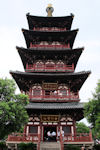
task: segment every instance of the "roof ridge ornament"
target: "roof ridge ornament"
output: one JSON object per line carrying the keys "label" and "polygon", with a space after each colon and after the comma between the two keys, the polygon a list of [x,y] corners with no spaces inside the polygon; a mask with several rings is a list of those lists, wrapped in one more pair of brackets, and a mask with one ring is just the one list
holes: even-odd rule
{"label": "roof ridge ornament", "polygon": [[46,11],[48,14],[47,15],[48,17],[52,17],[52,12],[53,14],[54,8],[53,9],[52,4],[48,4],[47,9],[46,7]]}

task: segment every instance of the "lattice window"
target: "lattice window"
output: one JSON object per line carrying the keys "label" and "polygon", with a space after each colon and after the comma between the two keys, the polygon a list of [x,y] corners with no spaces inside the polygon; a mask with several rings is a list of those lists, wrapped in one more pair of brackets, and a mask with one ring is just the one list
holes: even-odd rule
{"label": "lattice window", "polygon": [[36,61],[36,68],[38,69],[42,69],[44,65],[42,61],[38,61],[37,63]]}
{"label": "lattice window", "polygon": [[51,69],[55,67],[55,63],[52,61],[47,61],[45,64],[46,68]]}
{"label": "lattice window", "polygon": [[59,86],[58,89],[58,95],[62,96],[66,96],[69,95],[68,88],[67,86]]}
{"label": "lattice window", "polygon": [[71,126],[63,126],[63,130],[65,134],[70,134],[71,132]]}
{"label": "lattice window", "polygon": [[42,94],[42,90],[41,86],[33,86],[32,89],[32,95],[35,96],[40,96]]}
{"label": "lattice window", "polygon": [[56,66],[58,67],[56,68],[63,68],[64,67],[64,63],[62,61],[58,61],[60,62],[57,62]]}
{"label": "lattice window", "polygon": [[29,126],[29,133],[38,133],[38,126]]}

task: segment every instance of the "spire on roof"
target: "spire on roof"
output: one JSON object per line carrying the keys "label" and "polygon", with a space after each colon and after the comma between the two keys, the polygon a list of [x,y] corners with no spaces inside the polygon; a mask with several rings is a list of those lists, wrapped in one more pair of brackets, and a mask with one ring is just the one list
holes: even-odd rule
{"label": "spire on roof", "polygon": [[53,9],[52,4],[48,4],[47,8],[46,9],[46,10],[48,14],[47,15],[48,17],[52,17],[52,12],[53,14],[54,8]]}

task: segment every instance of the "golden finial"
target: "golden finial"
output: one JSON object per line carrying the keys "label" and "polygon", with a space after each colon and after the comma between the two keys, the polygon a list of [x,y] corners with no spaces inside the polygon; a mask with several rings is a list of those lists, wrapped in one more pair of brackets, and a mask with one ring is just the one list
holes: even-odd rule
{"label": "golden finial", "polygon": [[46,9],[46,10],[48,14],[47,16],[50,17],[52,17],[52,12],[53,14],[54,8],[53,9],[52,4],[48,4],[47,8]]}
{"label": "golden finial", "polygon": [[52,4],[48,4],[47,8],[48,7],[52,7]]}

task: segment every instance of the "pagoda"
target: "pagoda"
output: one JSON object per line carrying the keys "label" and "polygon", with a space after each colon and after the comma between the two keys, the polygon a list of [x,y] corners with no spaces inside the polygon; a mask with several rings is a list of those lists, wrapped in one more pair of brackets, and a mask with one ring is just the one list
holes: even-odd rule
{"label": "pagoda", "polygon": [[[28,13],[26,16],[28,21],[29,29],[30,30],[22,29],[23,34],[26,42],[27,48],[20,47],[16,47],[22,61],[25,71],[26,72],[14,71],[10,71],[11,75],[15,80],[18,86],[22,93],[28,94],[29,98],[29,103],[26,107],[29,117],[29,123],[25,126],[23,134],[9,135],[8,137],[7,144],[14,144],[22,142],[32,142],[37,144],[37,150],[43,150],[47,148],[49,150],[54,149],[63,150],[65,144],[76,144],[83,145],[89,148],[93,143],[91,133],[77,134],[76,129],[76,122],[84,118],[83,111],[83,103],[80,102],[79,92],[86,79],[90,75],[90,71],[75,72],[76,65],[84,49],[85,48],[73,48],[73,46],[78,30],[79,29],[71,30],[72,20],[73,22],[74,15],[59,17],[52,17],[53,8],[50,4],[46,9],[47,13],[47,17],[39,16],[33,16]],[[48,137],[48,132],[50,132],[51,137]],[[53,137],[52,132],[56,133]]]}

